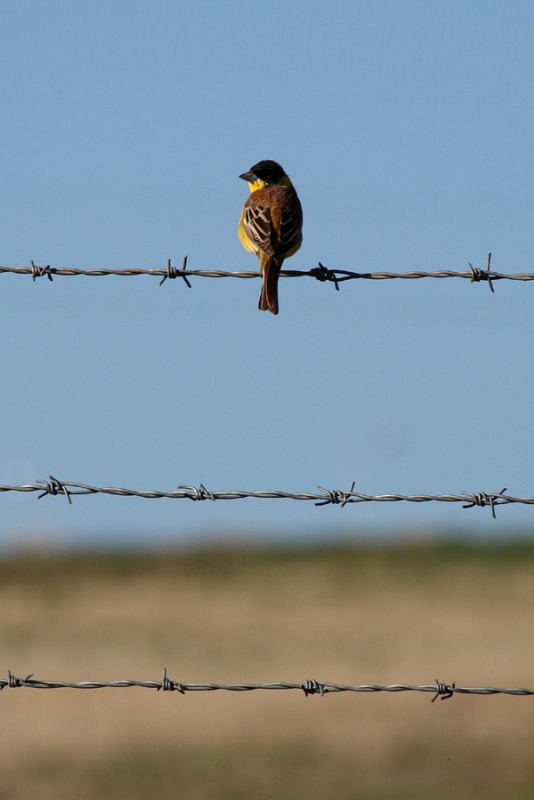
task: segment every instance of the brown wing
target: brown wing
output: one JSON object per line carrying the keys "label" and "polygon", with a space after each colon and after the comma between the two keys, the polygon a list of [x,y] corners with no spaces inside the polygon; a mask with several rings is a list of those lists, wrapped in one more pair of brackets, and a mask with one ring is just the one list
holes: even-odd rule
{"label": "brown wing", "polygon": [[284,203],[280,219],[279,236],[279,248],[281,253],[285,256],[291,255],[299,248],[302,241],[302,231],[303,217],[301,205],[297,195],[292,191],[293,196],[289,203]]}
{"label": "brown wing", "polygon": [[302,211],[300,202],[296,193],[293,188],[282,186],[271,186],[252,193],[245,204],[244,211],[244,225],[248,237],[259,249],[268,255],[287,256],[299,248],[302,237]]}
{"label": "brown wing", "polygon": [[260,190],[252,194],[248,199],[244,207],[244,226],[248,237],[258,249],[271,256],[274,252],[272,240],[273,229],[270,206],[266,198],[257,198],[256,195],[265,190]]}

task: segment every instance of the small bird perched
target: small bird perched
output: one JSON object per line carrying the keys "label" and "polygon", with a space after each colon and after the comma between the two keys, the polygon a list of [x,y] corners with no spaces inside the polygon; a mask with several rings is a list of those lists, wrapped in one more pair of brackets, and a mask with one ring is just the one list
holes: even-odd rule
{"label": "small bird perched", "polygon": [[277,162],[270,160],[262,160],[245,173],[238,176],[248,182],[251,193],[244,205],[239,222],[238,233],[241,242],[247,251],[255,253],[259,256],[263,283],[258,305],[260,310],[269,310],[274,314],[278,314],[278,280],[283,261],[294,254],[301,247],[303,218],[301,204],[297,194],[289,178],[283,169]]}

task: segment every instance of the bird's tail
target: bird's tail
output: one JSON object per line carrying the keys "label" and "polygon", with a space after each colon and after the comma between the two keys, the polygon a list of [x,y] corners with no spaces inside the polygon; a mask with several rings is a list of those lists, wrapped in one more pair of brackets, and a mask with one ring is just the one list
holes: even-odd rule
{"label": "bird's tail", "polygon": [[281,266],[284,260],[277,257],[267,255],[261,252],[260,259],[260,266],[263,281],[258,306],[259,310],[270,310],[274,315],[278,314],[278,282]]}

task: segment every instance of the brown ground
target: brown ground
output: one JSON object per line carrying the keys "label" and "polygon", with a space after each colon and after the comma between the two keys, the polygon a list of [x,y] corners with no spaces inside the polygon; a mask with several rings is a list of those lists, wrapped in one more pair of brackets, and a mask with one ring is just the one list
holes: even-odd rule
{"label": "brown ground", "polygon": [[[221,551],[186,556],[57,558],[26,557],[0,564],[0,673],[54,680],[160,679],[164,666],[172,679],[187,682],[300,682],[312,678],[352,684],[431,683],[436,678],[459,685],[534,686],[534,547],[480,549],[421,545],[395,549],[289,553]],[[454,696],[432,704],[430,694],[346,694],[306,697],[301,692],[203,693],[164,693],[146,689],[42,690],[5,688],[1,695],[0,800],[214,799],[367,800],[407,798],[534,799],[534,698]]]}

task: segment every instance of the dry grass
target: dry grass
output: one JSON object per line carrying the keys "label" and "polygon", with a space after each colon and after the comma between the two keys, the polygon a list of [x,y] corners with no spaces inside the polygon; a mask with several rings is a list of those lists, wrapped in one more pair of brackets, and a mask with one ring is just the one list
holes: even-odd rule
{"label": "dry grass", "polygon": [[[435,678],[464,685],[534,685],[534,548],[526,547],[484,549],[420,546],[379,550],[345,549],[318,552],[220,551],[188,555],[22,558],[0,564],[0,636],[3,672],[62,680],[159,679],[164,665],[174,680],[230,682],[296,681],[313,678],[352,683],[428,683]],[[183,798],[189,800],[253,798],[371,800],[378,798],[518,798],[534,798],[533,698],[461,697],[431,704],[429,695],[342,695],[306,698],[299,693],[229,693],[165,694],[135,688],[122,690],[74,691],[5,690],[0,697],[4,741],[0,753],[0,800]]]}

